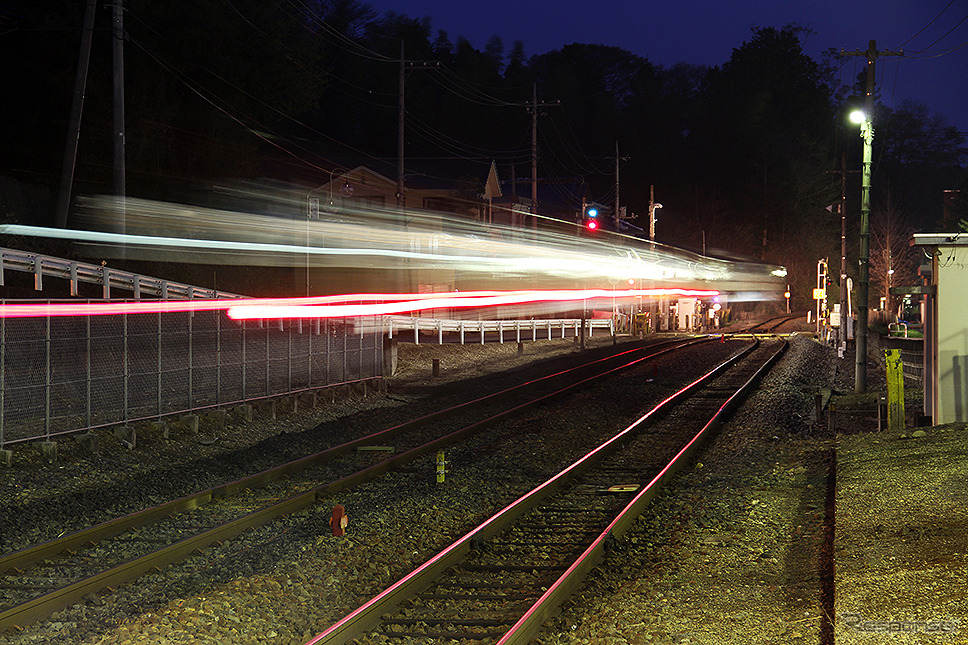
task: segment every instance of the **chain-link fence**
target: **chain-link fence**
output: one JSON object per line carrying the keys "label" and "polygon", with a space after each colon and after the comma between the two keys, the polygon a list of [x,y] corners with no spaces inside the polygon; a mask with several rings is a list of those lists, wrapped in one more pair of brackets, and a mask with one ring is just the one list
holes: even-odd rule
{"label": "chain-link fence", "polygon": [[383,355],[379,324],[359,319],[308,319],[234,322],[217,310],[190,313],[127,314],[123,315],[0,319],[0,445],[88,429],[224,406],[382,376]]}

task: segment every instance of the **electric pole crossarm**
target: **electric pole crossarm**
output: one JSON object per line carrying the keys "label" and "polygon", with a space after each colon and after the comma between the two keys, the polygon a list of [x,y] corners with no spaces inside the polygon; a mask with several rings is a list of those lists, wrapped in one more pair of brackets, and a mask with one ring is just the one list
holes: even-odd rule
{"label": "electric pole crossarm", "polygon": [[532,101],[528,104],[517,104],[527,106],[532,116],[532,149],[531,154],[532,176],[532,193],[530,209],[530,214],[537,215],[537,118],[539,114],[539,108],[555,105],[559,105],[559,102],[543,102],[539,103],[537,99],[536,84],[534,84]]}

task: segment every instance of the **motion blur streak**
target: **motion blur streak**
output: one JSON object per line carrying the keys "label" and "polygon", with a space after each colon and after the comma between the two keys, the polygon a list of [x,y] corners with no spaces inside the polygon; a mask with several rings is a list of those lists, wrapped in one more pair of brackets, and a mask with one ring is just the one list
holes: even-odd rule
{"label": "motion blur streak", "polygon": [[631,288],[636,290],[681,289],[717,291],[731,302],[741,299],[780,299],[785,286],[783,266],[710,257],[607,231],[589,237],[578,223],[544,219],[526,228],[487,223],[478,218],[424,210],[386,209],[360,203],[335,206],[309,218],[306,191],[257,189],[233,193],[233,210],[128,198],[122,207],[114,197],[80,197],[76,219],[84,230],[49,229],[16,225],[0,225],[0,234],[69,239],[86,248],[85,255],[101,258],[136,258],[140,261],[183,262],[193,265],[255,267],[271,266],[293,270],[294,281],[284,293],[337,294],[350,292],[445,293],[490,290],[504,295],[523,288],[535,291]]}
{"label": "motion blur streak", "polygon": [[520,291],[508,292],[488,291],[442,294],[354,294],[335,296],[301,298],[168,301],[138,301],[134,302],[7,304],[0,305],[0,318],[87,316],[225,310],[231,319],[320,318],[384,315],[444,307],[453,308],[484,307],[535,302],[565,302],[609,298],[654,297],[664,295],[676,295],[694,297],[708,297],[718,295],[716,291],[663,289],[610,291],[597,289],[577,291]]}
{"label": "motion blur streak", "polygon": [[[85,197],[78,200],[79,219],[89,231],[82,240],[99,246],[99,254],[120,253],[119,244],[138,247],[138,258],[217,264],[269,265],[299,267],[399,270],[446,269],[469,281],[480,280],[487,289],[486,281],[521,277],[555,281],[541,288],[607,287],[614,281],[647,281],[633,286],[701,288],[783,293],[780,276],[786,272],[780,266],[713,258],[615,233],[590,237],[581,234],[578,224],[546,219],[536,228],[502,226],[472,217],[425,210],[396,210],[358,203],[320,210],[317,218],[307,218],[307,192],[256,187],[232,191],[235,209],[222,209],[130,198],[122,205],[112,196]],[[121,231],[122,212],[126,236],[92,231]],[[745,283],[743,289],[723,288],[731,282]],[[0,231],[27,235],[23,230]]]}
{"label": "motion blur streak", "polygon": [[708,291],[673,289],[611,291],[596,289],[592,290],[515,292],[498,296],[466,297],[464,293],[400,303],[347,305],[302,306],[284,306],[236,304],[229,308],[227,314],[230,319],[310,318],[317,317],[325,318],[359,316],[382,315],[437,308],[453,308],[486,307],[537,302],[568,302],[610,298],[621,299],[667,295],[675,295],[697,297],[712,297],[720,294],[716,291]]}

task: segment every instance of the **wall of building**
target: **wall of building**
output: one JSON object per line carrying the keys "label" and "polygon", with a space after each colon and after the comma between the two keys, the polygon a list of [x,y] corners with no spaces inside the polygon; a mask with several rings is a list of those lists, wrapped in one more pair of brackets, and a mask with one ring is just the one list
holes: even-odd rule
{"label": "wall of building", "polygon": [[960,245],[938,246],[933,265],[937,295],[935,299],[937,328],[933,341],[935,356],[935,377],[937,385],[934,395],[933,421],[937,424],[968,421],[968,247]]}

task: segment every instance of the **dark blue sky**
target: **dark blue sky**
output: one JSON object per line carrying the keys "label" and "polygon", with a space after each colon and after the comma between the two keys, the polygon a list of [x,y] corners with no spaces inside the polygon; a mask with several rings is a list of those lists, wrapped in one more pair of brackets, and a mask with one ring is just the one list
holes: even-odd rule
{"label": "dark blue sky", "polygon": [[[873,38],[880,50],[904,50],[904,58],[890,57],[878,59],[877,78],[883,103],[895,107],[904,99],[918,100],[945,117],[962,132],[968,133],[968,0],[612,0],[366,0],[380,12],[393,11],[413,17],[431,17],[433,29],[446,31],[451,42],[462,36],[480,50],[493,34],[501,37],[508,52],[516,39],[524,42],[526,56],[543,53],[573,42],[618,46],[666,67],[678,62],[719,65],[727,61],[733,49],[749,38],[753,27],[781,27],[795,22],[816,32],[805,41],[805,52],[818,60],[826,49],[865,50]],[[863,69],[864,59],[855,56],[841,69],[842,81],[847,84]]]}

